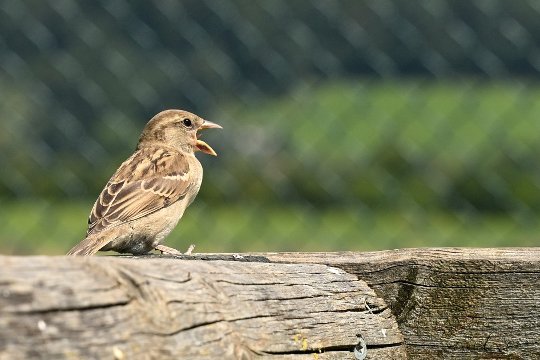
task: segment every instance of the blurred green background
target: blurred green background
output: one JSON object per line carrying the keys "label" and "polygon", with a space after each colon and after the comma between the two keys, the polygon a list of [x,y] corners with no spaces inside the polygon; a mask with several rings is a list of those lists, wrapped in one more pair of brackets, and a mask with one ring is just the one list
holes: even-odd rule
{"label": "blurred green background", "polygon": [[165,108],[184,108],[225,126],[223,131],[208,131],[203,137],[219,152],[217,159],[198,154],[206,170],[201,193],[166,243],[182,250],[194,242],[199,252],[366,250],[426,246],[535,246],[540,232],[540,76],[540,6],[534,1],[396,0],[302,1],[131,1],[119,0],[90,2],[19,0],[0,1],[0,254],[63,254],[84,236],[87,216],[98,193],[121,162],[131,154],[146,120]]}

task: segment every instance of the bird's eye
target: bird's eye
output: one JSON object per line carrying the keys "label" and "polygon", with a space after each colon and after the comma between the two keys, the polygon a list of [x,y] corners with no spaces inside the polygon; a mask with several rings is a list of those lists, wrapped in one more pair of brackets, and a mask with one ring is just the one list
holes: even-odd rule
{"label": "bird's eye", "polygon": [[182,122],[185,125],[183,126],[190,127],[192,126],[192,124],[191,120],[186,118],[187,119],[183,119]]}

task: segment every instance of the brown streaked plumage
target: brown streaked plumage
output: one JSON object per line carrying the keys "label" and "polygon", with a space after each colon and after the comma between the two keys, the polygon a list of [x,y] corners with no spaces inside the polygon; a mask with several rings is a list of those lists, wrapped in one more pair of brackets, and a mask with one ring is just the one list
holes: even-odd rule
{"label": "brown streaked plumage", "polygon": [[197,138],[197,130],[221,127],[184,110],[166,110],[153,117],[148,123],[142,133],[134,154],[123,163],[108,182],[96,201],[89,217],[86,238],[68,252],[68,255],[91,255],[100,250],[112,250],[123,253],[143,254],[155,249],[168,253],[179,253],[175,250],[165,246],[160,243],[174,228],[186,209],[194,199],[200,189],[203,173],[201,165],[194,155],[194,151],[200,151],[216,156],[215,151],[203,141]]}

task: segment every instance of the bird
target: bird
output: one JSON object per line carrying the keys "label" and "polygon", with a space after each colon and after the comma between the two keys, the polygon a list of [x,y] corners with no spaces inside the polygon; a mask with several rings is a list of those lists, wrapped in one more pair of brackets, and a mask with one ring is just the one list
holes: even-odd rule
{"label": "bird", "polygon": [[203,175],[202,165],[195,156],[195,152],[200,151],[210,155],[217,156],[216,152],[205,142],[199,138],[199,130],[215,128],[221,130],[221,126],[184,110],[171,109],[162,111],[149,120],[141,134],[134,153],[123,162],[107,183],[95,202],[88,219],[88,226],[86,237],[69,251],[67,255],[89,256],[101,251],[113,251],[138,255],[146,254],[155,249],[165,254],[176,255],[183,253],[162,244],[166,236],[174,229],[188,207],[194,200],[201,186]]}

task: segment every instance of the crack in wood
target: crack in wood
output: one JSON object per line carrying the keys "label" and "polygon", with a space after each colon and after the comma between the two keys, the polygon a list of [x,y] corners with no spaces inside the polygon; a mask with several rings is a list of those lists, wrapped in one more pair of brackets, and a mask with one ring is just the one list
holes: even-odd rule
{"label": "crack in wood", "polygon": [[321,313],[347,313],[352,312],[369,313],[375,315],[377,315],[383,312],[389,308],[385,306],[380,308],[374,307],[365,308],[356,307],[358,308],[340,309],[336,309],[320,311],[316,311],[312,312],[312,314]]}
{"label": "crack in wood", "polygon": [[402,280],[396,280],[394,281],[383,282],[377,283],[370,283],[370,286],[381,286],[395,284],[411,285],[411,286],[423,288],[429,288],[452,289],[477,289],[488,288],[487,286],[483,287],[479,286],[473,286],[473,284],[470,285],[472,286],[452,286],[438,285],[434,285],[422,284],[410,281]]}
{"label": "crack in wood", "polygon": [[69,312],[73,311],[82,312],[96,310],[100,310],[112,308],[120,306],[126,306],[133,300],[128,298],[128,300],[109,303],[77,306],[52,308],[42,309],[18,310],[11,311],[9,310],[2,310],[8,313],[23,315],[21,314],[29,315],[58,313],[65,312]]}
{"label": "crack in wood", "polygon": [[[303,350],[302,349],[285,351],[263,351],[262,353],[270,355],[287,355],[310,354],[318,354],[336,352],[342,352],[353,353],[356,343],[352,344],[342,345],[336,345],[317,348],[310,348]],[[402,342],[395,342],[395,343],[367,345],[368,353],[369,355],[369,350],[380,349],[389,349],[399,347],[405,344]]]}
{"label": "crack in wood", "polygon": [[302,296],[279,297],[275,298],[270,298],[268,297],[257,299],[258,298],[252,299],[252,301],[257,302],[278,301],[300,300],[312,299],[317,298],[322,298],[329,297],[328,295],[324,294],[314,294],[310,295]]}
{"label": "crack in wood", "polygon": [[165,337],[172,337],[177,335],[183,332],[186,332],[197,329],[202,327],[209,326],[221,323],[231,323],[255,319],[269,318],[273,318],[273,315],[257,315],[253,316],[231,319],[223,319],[213,320],[197,323],[190,326],[181,328],[168,332],[137,332],[133,334],[140,335],[147,335]]}
{"label": "crack in wood", "polygon": [[193,279],[190,272],[188,272],[185,279],[177,280],[179,279],[167,278],[159,276],[146,274],[131,270],[131,271],[139,276],[144,277],[155,280],[177,284],[184,284],[189,282]]}
{"label": "crack in wood", "polygon": [[284,286],[293,286],[297,284],[286,284],[282,282],[260,282],[256,283],[250,282],[242,282],[226,280],[222,279],[219,279],[215,281],[219,283],[224,283],[233,285],[248,286],[271,286],[275,285]]}

